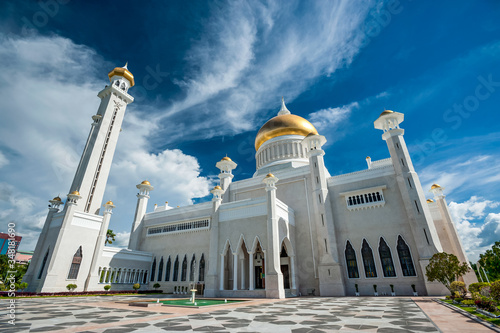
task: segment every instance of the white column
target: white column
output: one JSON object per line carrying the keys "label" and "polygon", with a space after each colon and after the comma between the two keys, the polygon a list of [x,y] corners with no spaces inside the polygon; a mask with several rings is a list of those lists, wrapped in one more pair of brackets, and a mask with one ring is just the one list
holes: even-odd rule
{"label": "white column", "polygon": [[242,290],[246,289],[245,286],[245,274],[244,255],[240,260],[240,264],[241,278],[241,282],[240,289]]}
{"label": "white column", "polygon": [[296,283],[295,266],[295,256],[290,256],[290,263],[291,285],[291,289],[296,289]]}
{"label": "white column", "polygon": [[253,252],[249,252],[249,290],[254,290],[254,265]]}
{"label": "white column", "polygon": [[237,286],[238,278],[238,255],[237,253],[233,253],[233,290],[238,290]]}
{"label": "white column", "polygon": [[220,281],[220,290],[224,290],[224,282],[225,278],[224,273],[224,260],[225,256],[221,254],[220,259],[221,257],[220,270],[220,277],[219,275]]}

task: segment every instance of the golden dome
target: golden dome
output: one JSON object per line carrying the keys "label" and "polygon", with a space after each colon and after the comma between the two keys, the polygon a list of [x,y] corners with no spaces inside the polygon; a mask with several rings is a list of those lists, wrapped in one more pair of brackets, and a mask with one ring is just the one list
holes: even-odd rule
{"label": "golden dome", "polygon": [[80,196],[80,193],[79,192],[75,190],[76,191],[74,191],[69,194],[74,195]]}
{"label": "golden dome", "polygon": [[427,203],[431,203],[435,201],[431,199],[427,199]]}
{"label": "golden dome", "polygon": [[141,182],[141,185],[151,185],[149,181],[145,180]]}
{"label": "golden dome", "polygon": [[223,157],[222,160],[223,161],[232,161],[229,157],[225,156],[227,157]]}
{"label": "golden dome", "polygon": [[395,111],[389,110],[385,110],[379,115],[382,116],[387,115],[392,113]]}
{"label": "golden dome", "polygon": [[290,135],[297,135],[306,136],[311,133],[317,135],[318,133],[315,127],[307,120],[299,116],[292,114],[282,114],[271,119],[264,124],[258,132],[255,141],[255,149],[258,150],[261,145],[268,140],[279,136]]}
{"label": "golden dome", "polygon": [[268,173],[266,176],[266,178],[276,177],[271,173]]}
{"label": "golden dome", "polygon": [[370,156],[367,156],[366,159],[371,159]]}
{"label": "golden dome", "polygon": [[52,201],[57,201],[61,202],[62,201],[60,197],[58,196],[54,198],[53,197]]}
{"label": "golden dome", "polygon": [[106,201],[106,205],[113,205],[113,202],[112,201],[108,201],[107,203]]}
{"label": "golden dome", "polygon": [[130,87],[134,86],[134,77],[130,71],[128,69],[126,64],[124,67],[117,67],[108,73],[108,76],[111,82],[111,78],[116,75],[121,76],[128,80],[130,83]]}
{"label": "golden dome", "polygon": [[222,188],[218,185],[214,187],[214,190],[222,190]]}
{"label": "golden dome", "polygon": [[433,184],[431,187],[431,189],[434,189],[441,188],[441,186],[437,184]]}

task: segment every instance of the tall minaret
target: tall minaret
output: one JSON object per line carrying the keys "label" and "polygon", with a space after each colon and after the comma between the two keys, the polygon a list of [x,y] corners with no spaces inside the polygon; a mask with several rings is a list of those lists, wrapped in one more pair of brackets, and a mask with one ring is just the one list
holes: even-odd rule
{"label": "tall minaret", "polygon": [[218,163],[217,161],[216,166],[220,171],[219,175],[221,187],[224,193],[222,200],[226,203],[230,201],[229,196],[230,191],[229,190],[229,186],[231,183],[234,176],[232,172],[238,165],[230,159],[230,158],[226,156],[221,159]]}
{"label": "tall minaret", "polygon": [[149,197],[149,192],[153,190],[154,188],[149,181],[145,180],[136,186],[139,190],[139,192],[137,195],[138,200],[137,203],[136,210],[130,236],[128,248],[134,250],[138,250],[140,245],[139,242],[142,232],[143,228],[142,222],[143,218],[146,213],[147,205]]}
{"label": "tall minaret", "polygon": [[70,192],[74,191],[78,191],[83,198],[77,202],[76,210],[94,214],[98,214],[101,205],[113,157],[125,112],[127,105],[133,102],[134,98],[128,94],[128,89],[134,85],[134,77],[125,64],[125,67],[117,67],[108,73],[111,84],[98,93],[98,97],[102,99],[97,113],[92,117],[93,121],[89,135],[70,190]]}
{"label": "tall minaret", "polygon": [[[442,249],[440,241],[418,176],[414,169],[404,138],[404,130],[398,126],[405,119],[402,113],[385,110],[374,123],[374,127],[383,131],[382,139],[386,141],[396,175],[397,186],[401,194],[406,212],[417,248],[419,257],[419,261],[422,272],[425,272],[425,268],[431,256],[437,252],[441,252]],[[427,284],[428,293],[432,293],[429,289],[429,284]]]}

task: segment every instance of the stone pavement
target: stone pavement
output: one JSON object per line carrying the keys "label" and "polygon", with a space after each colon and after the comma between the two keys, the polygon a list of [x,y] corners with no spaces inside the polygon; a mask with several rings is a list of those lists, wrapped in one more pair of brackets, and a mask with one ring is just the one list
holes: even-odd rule
{"label": "stone pavement", "polygon": [[[16,326],[7,324],[6,307],[9,301],[1,299],[1,314],[0,332],[104,332],[108,333],[147,332],[266,332],[278,333],[283,332],[303,333],[343,331],[392,333],[405,332],[437,332],[441,331],[435,326],[436,322],[443,332],[450,332],[447,327],[441,328],[441,322],[432,314],[428,317],[424,311],[439,312],[438,318],[445,307],[438,304],[433,309],[423,311],[411,298],[399,297],[352,297],[336,298],[306,297],[281,300],[255,300],[199,309],[163,307],[142,308],[129,306],[125,303],[115,302],[142,299],[144,296],[45,298],[17,299],[16,318]],[[448,319],[451,326],[456,320],[458,330],[452,332],[478,332],[485,327],[477,323],[470,323],[473,328],[464,328],[458,318],[463,317],[464,321],[470,320],[455,312],[453,317]],[[431,304],[419,297],[417,304]]]}

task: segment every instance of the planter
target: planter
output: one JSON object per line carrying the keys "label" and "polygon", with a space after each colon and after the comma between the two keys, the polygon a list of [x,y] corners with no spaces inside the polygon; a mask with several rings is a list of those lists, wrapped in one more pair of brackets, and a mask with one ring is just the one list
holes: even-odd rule
{"label": "planter", "polygon": [[418,296],[418,292],[413,292],[413,296]]}
{"label": "planter", "polygon": [[395,292],[391,292],[391,296],[396,296],[396,293]]}
{"label": "planter", "polygon": [[500,316],[498,316],[485,310],[478,308],[476,308],[476,311],[486,316],[493,318],[500,318]]}
{"label": "planter", "polygon": [[374,296],[378,296],[379,295],[378,292],[374,292]]}
{"label": "planter", "polygon": [[355,296],[360,296],[359,292],[355,292]]}

